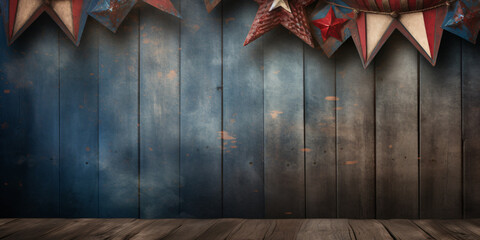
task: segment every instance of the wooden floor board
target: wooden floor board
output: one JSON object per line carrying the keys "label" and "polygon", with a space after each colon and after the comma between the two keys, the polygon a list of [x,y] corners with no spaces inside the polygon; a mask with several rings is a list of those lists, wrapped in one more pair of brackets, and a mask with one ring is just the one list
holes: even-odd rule
{"label": "wooden floor board", "polygon": [[13,222],[14,221],[18,219],[15,218],[7,218],[3,219],[0,219],[0,226],[6,224]]}
{"label": "wooden floor board", "polygon": [[134,221],[134,219],[128,218],[121,218],[117,219],[94,219],[85,227],[76,231],[74,238],[72,235],[72,239],[101,239],[113,236],[116,233],[122,230],[126,226],[130,223]]}
{"label": "wooden floor board", "polygon": [[241,224],[238,229],[231,234],[227,239],[230,240],[263,240],[267,234],[272,232],[275,227],[275,220],[252,219],[246,221]]}
{"label": "wooden floor board", "polygon": [[136,239],[140,240],[141,239],[160,239],[167,236],[171,233],[176,230],[183,224],[184,220],[180,219],[161,219],[157,220],[153,220],[153,223],[147,226],[140,231],[140,232],[130,238],[133,240]]}
{"label": "wooden floor board", "polygon": [[41,236],[62,227],[63,225],[67,223],[65,219],[47,219],[49,220],[41,219],[21,219],[18,221],[16,221],[11,224],[5,224],[0,227],[0,239],[6,239],[16,240],[27,239],[37,239]]}
{"label": "wooden floor board", "polygon": [[184,222],[181,227],[172,232],[164,238],[162,238],[162,240],[166,240],[185,239],[185,240],[196,239],[200,236],[217,222],[219,220],[214,220],[210,219],[206,220],[199,220],[189,219]]}
{"label": "wooden floor board", "polygon": [[401,219],[397,219],[393,220],[382,220],[380,221],[385,227],[394,237],[397,240],[405,239],[406,240],[414,240],[416,239],[421,240],[430,239],[434,239],[419,227],[409,220]]}
{"label": "wooden floor board", "polygon": [[461,240],[467,240],[480,239],[480,223],[478,219],[458,220],[435,220],[427,219],[417,220],[395,219],[391,220],[357,219],[234,219],[230,218],[216,219],[136,219],[128,218],[106,219],[88,219],[84,218],[72,219],[48,218],[50,219],[34,218],[12,219],[0,219],[0,239],[28,240],[65,239],[93,239],[130,239],[134,240],[147,239],[155,239],[170,240],[174,239],[189,240],[278,240],[313,240],[317,239],[346,240],[399,240],[403,239],[412,240],[418,239]]}
{"label": "wooden floor board", "polygon": [[303,240],[326,239],[336,239],[340,240],[355,239],[353,231],[349,225],[347,219],[306,219],[296,237],[297,240]]}
{"label": "wooden floor board", "polygon": [[[480,239],[480,235],[473,232],[469,228],[465,226],[465,221],[453,220],[440,220],[438,221],[437,221],[444,229],[448,231],[448,233],[457,239],[468,240],[476,240]],[[472,227],[472,230],[477,231],[479,229],[473,229]]]}
{"label": "wooden floor board", "polygon": [[230,234],[231,233],[239,227],[243,221],[244,220],[238,219],[223,219],[219,220],[213,225],[198,237],[197,239],[202,240],[223,240],[227,238]]}
{"label": "wooden floor board", "polygon": [[428,233],[431,236],[436,239],[448,240],[453,239],[451,240],[456,239],[456,238],[450,235],[450,233],[441,226],[434,220],[425,220],[421,219],[423,220],[413,220],[412,222],[415,224],[424,231]]}
{"label": "wooden floor board", "polygon": [[267,240],[280,240],[295,239],[295,237],[299,231],[302,226],[302,225],[305,220],[303,219],[281,219],[279,220],[275,220],[275,228],[271,231],[273,232],[267,233],[267,234],[264,239]]}
{"label": "wooden floor board", "polygon": [[389,233],[381,223],[380,223],[376,220],[349,220],[349,224],[353,230],[355,235],[356,240],[393,240],[393,239]]}

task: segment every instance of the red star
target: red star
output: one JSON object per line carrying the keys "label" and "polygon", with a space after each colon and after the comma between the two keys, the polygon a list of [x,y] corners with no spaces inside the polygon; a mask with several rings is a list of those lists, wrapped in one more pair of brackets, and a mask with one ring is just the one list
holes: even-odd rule
{"label": "red star", "polygon": [[321,30],[321,34],[324,42],[325,41],[330,37],[333,37],[340,41],[343,41],[341,34],[341,29],[342,31],[343,26],[348,20],[349,19],[338,18],[337,19],[333,10],[333,7],[331,7],[326,16],[323,18],[316,20],[312,21],[313,24]]}
{"label": "red star", "polygon": [[271,30],[280,24],[296,35],[306,43],[312,47],[314,47],[314,42],[305,12],[305,7],[314,2],[316,0],[290,0],[291,13],[281,8],[277,8],[269,11],[274,0],[255,0],[260,5],[253,23],[244,44],[247,45],[261,36],[265,33]]}

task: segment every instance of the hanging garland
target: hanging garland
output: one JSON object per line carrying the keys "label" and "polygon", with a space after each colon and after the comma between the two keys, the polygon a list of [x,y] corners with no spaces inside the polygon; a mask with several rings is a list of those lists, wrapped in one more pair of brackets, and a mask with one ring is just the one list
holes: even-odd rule
{"label": "hanging garland", "polygon": [[[399,30],[418,50],[431,64],[435,65],[442,36],[444,29],[475,44],[480,27],[480,0],[320,0],[309,19],[305,8],[318,0],[254,0],[260,5],[244,44],[247,45],[279,25],[283,26],[312,47],[319,46],[328,57],[332,56],[335,51],[351,36],[359,52],[364,68],[369,65],[394,30]],[[15,41],[43,12],[47,12],[73,42],[78,46],[87,18],[87,13],[112,31],[115,32],[136,3],[142,1],[164,12],[180,17],[170,0],[0,0],[8,43]],[[204,0],[207,11],[212,11],[222,0]]]}
{"label": "hanging garland", "polygon": [[[474,43],[480,28],[480,4],[478,0],[449,0],[445,1],[431,0],[344,0],[330,0],[323,6],[317,8],[312,17],[312,24],[317,27],[316,36],[322,36],[316,38],[320,46],[327,56],[331,56],[348,38],[352,37],[359,53],[364,67],[368,66],[394,30],[399,30],[418,50],[431,64],[435,65],[442,36],[444,29]],[[346,24],[340,27],[337,23],[332,34],[325,31],[316,23],[324,22],[324,28],[330,28],[334,27],[332,20],[337,18],[345,19]]]}

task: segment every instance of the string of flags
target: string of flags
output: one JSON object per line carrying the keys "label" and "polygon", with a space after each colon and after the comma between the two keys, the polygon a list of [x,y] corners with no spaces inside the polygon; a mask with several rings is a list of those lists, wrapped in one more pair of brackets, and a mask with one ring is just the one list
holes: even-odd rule
{"label": "string of flags", "polygon": [[[365,68],[369,65],[391,34],[396,30],[402,33],[432,65],[435,65],[443,32],[445,30],[475,44],[480,28],[480,0],[254,0],[260,5],[244,44],[249,44],[279,25],[283,26],[311,47],[319,47],[329,58],[347,39],[352,38],[356,46],[362,62]],[[51,17],[74,44],[79,45],[88,14],[115,33],[127,15],[138,2],[142,1],[179,19],[180,15],[170,0],[0,0],[0,6],[2,13],[8,44],[13,43],[44,11]],[[204,0],[206,10],[210,13],[222,0]],[[310,15],[306,8],[316,3],[314,10]]]}

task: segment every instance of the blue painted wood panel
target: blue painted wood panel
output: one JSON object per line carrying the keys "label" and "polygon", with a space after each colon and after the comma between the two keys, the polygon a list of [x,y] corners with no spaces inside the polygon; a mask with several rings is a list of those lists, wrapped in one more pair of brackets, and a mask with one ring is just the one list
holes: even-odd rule
{"label": "blue painted wood panel", "polygon": [[304,68],[305,82],[304,96],[305,100],[305,149],[302,150],[305,152],[306,217],[313,218],[333,218],[337,216],[337,182],[336,159],[336,121],[335,110],[337,100],[335,87],[336,83],[336,63],[335,59],[328,59],[325,55],[317,54],[319,50],[304,46],[304,54],[305,64]]}
{"label": "blue painted wood panel", "polygon": [[181,114],[180,137],[180,174],[181,178],[180,187],[180,214],[184,217],[190,217],[213,218],[222,216],[222,138],[227,137],[222,132],[222,53],[221,49],[222,39],[222,24],[221,5],[209,14],[205,11],[204,2],[193,0],[186,0],[181,2],[181,13],[183,17],[181,28],[181,38],[180,73],[181,77],[180,110]]}
{"label": "blue painted wood panel", "polygon": [[480,77],[477,70],[480,47],[463,42],[461,47],[458,39],[446,32],[438,66],[430,67],[401,35],[395,33],[369,69],[363,70],[352,41],[347,42],[330,60],[283,29],[276,29],[246,47],[241,46],[257,9],[256,2],[224,1],[209,15],[201,1],[179,0],[174,2],[184,18],[180,21],[145,4],[139,4],[127,18],[116,35],[90,19],[80,48],[74,47],[47,15],[43,16],[11,47],[6,46],[3,28],[0,35],[0,217],[140,217],[144,218],[185,217],[211,218],[216,217],[352,217],[356,218],[427,217],[480,217],[480,196],[477,192],[479,142],[475,139],[480,130],[478,107]]}
{"label": "blue painted wood panel", "polygon": [[59,166],[60,182],[60,217],[88,217],[97,216],[98,212],[98,138],[98,64],[98,31],[99,25],[91,21],[84,34],[80,47],[75,47],[67,37],[60,35],[59,40],[59,56],[60,68],[59,72],[60,84],[60,162]]}
{"label": "blue painted wood panel", "polygon": [[305,218],[305,158],[304,151],[305,145],[304,140],[304,81],[303,70],[304,66],[303,45],[295,36],[290,34],[284,29],[276,29],[268,34],[263,41],[269,41],[264,47],[264,122],[265,190],[265,218]]}
{"label": "blue painted wood panel", "polygon": [[263,83],[263,38],[243,48],[244,38],[249,31],[249,27],[257,9],[257,4],[253,1],[248,4],[238,1],[224,6],[223,21],[223,131],[224,135],[223,140],[223,216],[230,217],[262,218],[264,214],[264,165],[263,144],[264,128]]}
{"label": "blue painted wood panel", "polygon": [[1,214],[5,216],[53,217],[59,217],[59,84],[58,31],[54,23],[47,16],[43,16],[31,26],[36,30],[27,32],[10,47],[6,46],[4,33],[0,36],[2,43],[1,63],[0,67],[2,72],[1,115],[2,132],[1,137],[1,162],[2,194],[2,209]]}
{"label": "blue painted wood panel", "polygon": [[409,42],[398,33],[394,33],[378,56],[375,63],[375,84],[376,152],[376,205],[378,218],[419,218],[419,174],[418,159],[419,155],[418,96],[418,67],[419,53],[412,48]]}
{"label": "blue painted wood panel", "polygon": [[336,56],[336,91],[338,99],[336,106],[337,127],[336,150],[337,154],[338,204],[338,217],[343,218],[375,218],[375,152],[374,140],[375,136],[374,123],[375,119],[374,106],[375,92],[374,67],[372,66],[364,70],[362,64],[358,60],[358,55],[353,44],[350,44],[339,50]]}
{"label": "blue painted wood panel", "polygon": [[179,42],[180,20],[170,15],[161,13],[158,10],[143,4],[140,13],[140,126],[140,217],[146,218],[175,217],[179,215],[179,186],[180,122],[180,91],[180,68],[179,61],[180,55]]}
{"label": "blue painted wood panel", "polygon": [[127,17],[115,35],[103,26],[99,31],[99,166],[99,217],[139,217],[139,206],[138,202],[139,194],[139,184],[138,167],[139,163],[138,152],[138,132],[139,124],[138,117],[139,113],[138,104],[138,69],[139,19],[138,11],[136,7]]}

